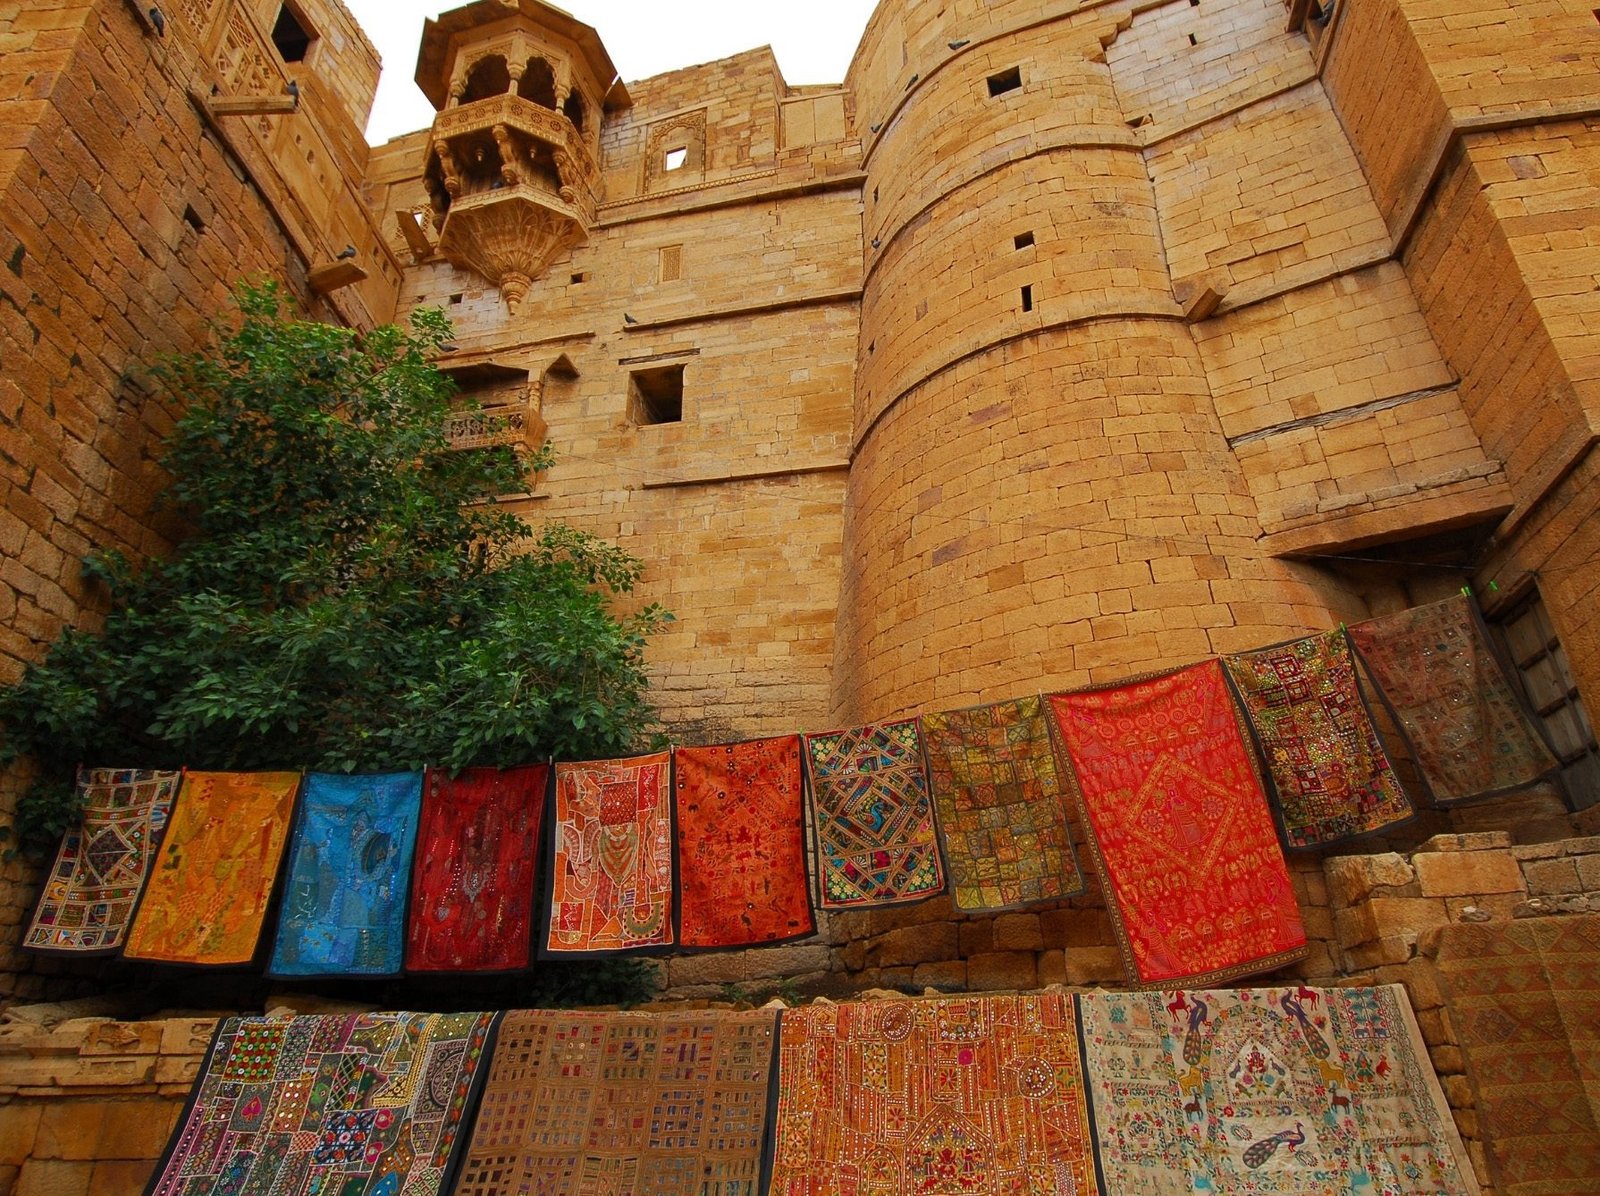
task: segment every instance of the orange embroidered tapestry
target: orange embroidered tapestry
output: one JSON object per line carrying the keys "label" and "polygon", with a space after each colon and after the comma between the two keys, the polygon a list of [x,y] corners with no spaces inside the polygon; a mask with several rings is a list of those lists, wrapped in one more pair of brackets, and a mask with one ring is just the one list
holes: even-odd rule
{"label": "orange embroidered tapestry", "polygon": [[815,930],[808,892],[802,812],[802,776],[798,735],[719,746],[678,748],[673,759],[679,869],[679,945],[686,948],[712,948],[771,943],[809,935]]}
{"label": "orange embroidered tapestry", "polygon": [[672,946],[673,855],[669,782],[670,756],[664,753],[607,761],[556,764],[554,856],[550,882],[550,913],[543,953],[565,959],[581,955]]}
{"label": "orange embroidered tapestry", "polygon": [[127,958],[192,965],[240,965],[252,962],[289,833],[300,773],[193,773],[185,776],[143,898],[137,910],[124,953]]}
{"label": "orange embroidered tapestry", "polygon": [[1073,1003],[1063,993],[807,1006],[782,1012],[772,1196],[838,1196],[842,1193],[1077,1193],[1098,1193],[1090,1116]]}
{"label": "orange embroidered tapestry", "polygon": [[1216,983],[1281,966],[1308,954],[1305,934],[1272,816],[1219,661],[1211,660],[1185,669],[1109,687],[1050,696],[1069,776],[1089,829],[1095,862],[1131,981],[1146,987]]}
{"label": "orange embroidered tapestry", "polygon": [[426,773],[412,882],[405,957],[407,971],[493,972],[521,969],[530,963],[536,867],[549,766],[538,764],[509,769],[469,768],[454,777],[433,768]]}

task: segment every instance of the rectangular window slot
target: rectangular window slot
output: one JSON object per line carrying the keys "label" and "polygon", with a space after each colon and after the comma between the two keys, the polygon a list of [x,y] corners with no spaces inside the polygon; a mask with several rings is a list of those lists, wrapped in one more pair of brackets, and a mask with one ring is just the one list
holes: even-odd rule
{"label": "rectangular window slot", "polygon": [[683,168],[687,161],[688,151],[686,147],[679,147],[665,151],[663,164],[665,171],[673,171]]}
{"label": "rectangular window slot", "polygon": [[637,427],[682,422],[682,410],[684,366],[678,364],[632,371],[629,376],[629,419]]}
{"label": "rectangular window slot", "polygon": [[463,301],[464,297],[464,293],[455,293],[450,295],[448,301],[450,305],[460,305]]}
{"label": "rectangular window slot", "polygon": [[1035,237],[1033,231],[1028,231],[1014,236],[1014,249],[1021,250],[1035,245]]}
{"label": "rectangular window slot", "polygon": [[1023,312],[1031,312],[1033,309],[1033,291],[1031,285],[1026,285],[1021,288],[1021,307]]}
{"label": "rectangular window slot", "polygon": [[1022,85],[1020,67],[1013,67],[988,77],[987,81],[988,93],[991,97],[996,97],[1014,90],[1019,89]]}
{"label": "rectangular window slot", "polygon": [[1188,41],[1191,46],[1197,46],[1197,38],[1195,34],[1191,33],[1188,36]]}
{"label": "rectangular window slot", "polygon": [[315,35],[288,5],[284,4],[280,9],[270,38],[284,63],[297,63],[305,60],[315,39]]}
{"label": "rectangular window slot", "polygon": [[193,206],[186,205],[183,215],[183,219],[192,230],[198,233],[204,230],[205,225],[203,220]]}
{"label": "rectangular window slot", "polygon": [[580,284],[586,281],[586,273],[582,272],[577,272],[570,275],[570,284],[575,285]]}
{"label": "rectangular window slot", "polygon": [[658,281],[663,282],[680,280],[682,276],[682,245],[672,245],[661,247],[659,254]]}

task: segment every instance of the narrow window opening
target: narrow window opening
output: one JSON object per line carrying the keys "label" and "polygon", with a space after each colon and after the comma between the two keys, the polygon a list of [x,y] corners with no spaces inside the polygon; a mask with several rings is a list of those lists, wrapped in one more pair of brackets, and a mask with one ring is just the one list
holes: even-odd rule
{"label": "narrow window opening", "polygon": [[1195,34],[1191,33],[1188,36],[1188,41],[1191,46],[1197,46],[1197,38]]}
{"label": "narrow window opening", "polygon": [[204,230],[205,226],[204,221],[193,206],[186,205],[183,215],[183,219],[192,230],[198,233]]}
{"label": "narrow window opening", "polygon": [[629,415],[631,422],[638,426],[647,426],[681,422],[682,414],[684,365],[678,364],[634,371],[630,372],[629,391]]}
{"label": "narrow window opening", "polygon": [[659,254],[658,281],[663,282],[675,281],[682,278],[682,245],[672,245],[661,247]]}
{"label": "narrow window opening", "polygon": [[304,62],[316,37],[285,3],[280,9],[270,38],[282,59],[286,63]]}
{"label": "narrow window opening", "polygon": [[664,156],[663,164],[666,171],[674,171],[683,168],[687,162],[688,152],[686,146],[667,150]]}
{"label": "narrow window opening", "polygon": [[878,202],[879,198],[879,189],[876,185],[873,190],[873,199],[874,203]]}
{"label": "narrow window opening", "polygon": [[875,353],[875,341],[872,342],[869,342],[868,349],[869,356]]}
{"label": "narrow window opening", "polygon": [[449,296],[449,305],[460,305],[464,299],[464,293],[454,293]]}
{"label": "narrow window opening", "polygon": [[1033,309],[1033,293],[1031,285],[1026,285],[1021,288],[1021,308],[1023,312],[1031,312]]}
{"label": "narrow window opening", "polygon": [[575,285],[580,284],[586,281],[586,273],[582,272],[571,273],[570,280],[571,284]]}
{"label": "narrow window opening", "polygon": [[1016,250],[1021,250],[1025,248],[1032,247],[1035,243],[1035,234],[1031,231],[1027,231],[1014,236],[1014,246]]}
{"label": "narrow window opening", "polygon": [[987,81],[988,93],[992,98],[1020,88],[1022,84],[1020,67],[1013,67],[989,77]]}

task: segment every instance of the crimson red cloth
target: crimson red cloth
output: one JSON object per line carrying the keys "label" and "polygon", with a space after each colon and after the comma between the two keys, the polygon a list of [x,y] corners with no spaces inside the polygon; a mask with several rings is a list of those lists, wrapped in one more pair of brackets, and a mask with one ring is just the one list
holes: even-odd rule
{"label": "crimson red cloth", "polygon": [[680,873],[681,946],[688,947],[728,947],[774,942],[809,935],[815,928],[807,887],[802,815],[802,778],[798,735],[725,745],[676,749],[675,787]]}
{"label": "crimson red cloth", "polygon": [[431,769],[426,777],[413,876],[406,955],[407,971],[491,972],[516,970],[529,966],[539,838],[549,766],[538,764],[509,769],[470,768],[456,777]]}

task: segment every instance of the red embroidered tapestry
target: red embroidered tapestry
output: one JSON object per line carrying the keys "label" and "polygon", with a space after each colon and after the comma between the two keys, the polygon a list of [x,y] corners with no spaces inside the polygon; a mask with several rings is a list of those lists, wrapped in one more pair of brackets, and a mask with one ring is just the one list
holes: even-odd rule
{"label": "red embroidered tapestry", "polygon": [[771,1196],[898,1196],[902,1194],[1072,1194],[1088,1196],[1097,1191],[1094,1145],[1074,1007],[1066,994],[1044,994],[814,1005],[782,1012],[779,1039],[778,1105]]}
{"label": "red embroidered tapestry", "polygon": [[1348,631],[1356,649],[1398,721],[1435,805],[1442,807],[1523,787],[1554,770],[1557,761],[1530,725],[1489,642],[1472,600],[1463,594],[1354,625]]}
{"label": "red embroidered tapestry", "polygon": [[669,782],[670,756],[667,752],[608,761],[556,764],[554,859],[550,881],[550,914],[544,951],[558,957],[670,946],[673,942],[672,916],[673,864]]}
{"label": "red embroidered tapestry", "polygon": [[1345,841],[1408,821],[1414,816],[1413,807],[1396,777],[1359,690],[1354,659],[1343,631],[1337,630],[1223,659],[1241,696],[1274,785],[1286,845],[1291,849],[1315,848]]}
{"label": "red embroidered tapestry", "polygon": [[1050,696],[1069,776],[1089,828],[1093,855],[1131,980],[1144,987],[1221,982],[1278,967],[1307,955],[1306,939],[1286,866],[1258,774],[1219,661],[1211,660],[1187,668],[1111,687]]}
{"label": "red embroidered tapestry", "polygon": [[714,948],[769,943],[810,935],[815,929],[808,891],[802,811],[802,780],[799,736],[788,736],[720,746],[678,748],[673,759],[679,869],[679,945],[688,948]]}
{"label": "red embroidered tapestry", "polygon": [[490,972],[516,970],[529,965],[537,859],[549,767],[539,764],[509,769],[470,768],[455,777],[431,768],[426,775],[413,875],[405,963],[408,971]]}

